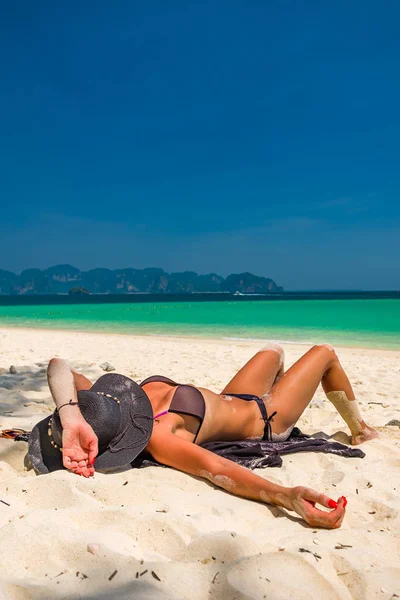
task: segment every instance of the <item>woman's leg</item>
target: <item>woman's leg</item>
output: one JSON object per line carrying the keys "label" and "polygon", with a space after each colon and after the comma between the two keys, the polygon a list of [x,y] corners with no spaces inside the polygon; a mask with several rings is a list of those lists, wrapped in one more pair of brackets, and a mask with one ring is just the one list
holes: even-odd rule
{"label": "woman's leg", "polygon": [[261,397],[270,392],[272,387],[284,373],[284,351],[279,345],[271,342],[269,343],[247,362],[224,388],[221,394],[249,394],[256,395]]}
{"label": "woman's leg", "polygon": [[273,387],[266,404],[269,415],[276,411],[278,412],[271,422],[273,433],[282,433],[295,424],[312,399],[320,382],[328,398],[334,405],[348,426],[351,432],[353,445],[377,437],[377,433],[363,421],[350,383],[333,348],[327,344],[323,346],[315,346],[293,365]]}

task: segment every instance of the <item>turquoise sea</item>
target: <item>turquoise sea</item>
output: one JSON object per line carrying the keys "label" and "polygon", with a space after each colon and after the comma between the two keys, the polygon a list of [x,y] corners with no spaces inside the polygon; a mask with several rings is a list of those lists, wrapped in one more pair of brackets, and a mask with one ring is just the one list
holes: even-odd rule
{"label": "turquoise sea", "polygon": [[139,302],[118,304],[108,303],[56,304],[20,306],[0,306],[0,326],[42,328],[135,334],[257,340],[269,339],[302,343],[315,343],[328,342],[336,345],[400,349],[400,299],[388,299],[274,300],[230,301],[218,302],[212,301],[192,302],[188,300],[180,302]]}

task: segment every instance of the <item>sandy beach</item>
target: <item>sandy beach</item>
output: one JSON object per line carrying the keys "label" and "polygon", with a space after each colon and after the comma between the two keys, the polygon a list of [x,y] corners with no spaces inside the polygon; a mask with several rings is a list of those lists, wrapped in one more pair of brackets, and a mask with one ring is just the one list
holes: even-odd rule
{"label": "sandy beach", "polygon": [[[167,468],[154,467],[111,475],[96,474],[90,481],[65,471],[39,477],[23,468],[27,445],[0,439],[0,598],[5,600],[90,598],[198,600],[301,599],[347,600],[392,599],[400,596],[399,497],[400,427],[384,425],[400,416],[400,351],[336,348],[356,392],[366,422],[377,427],[381,438],[364,445],[365,459],[345,458],[327,454],[298,454],[283,457],[283,468],[258,470],[261,476],[286,486],[305,485],[336,498],[343,494],[348,498],[347,514],[340,530],[313,530],[295,517],[277,508],[238,498],[201,480]],[[46,364],[52,356],[63,357],[93,381],[104,372],[99,366],[106,361],[122,373],[139,381],[154,373],[219,391],[233,375],[261,346],[253,342],[163,338],[22,329],[0,329],[0,429],[19,427],[28,430],[54,409],[46,381]],[[297,425],[306,433],[323,433],[348,442],[348,430],[320,389]],[[284,345],[287,368],[308,349],[303,345]]]}

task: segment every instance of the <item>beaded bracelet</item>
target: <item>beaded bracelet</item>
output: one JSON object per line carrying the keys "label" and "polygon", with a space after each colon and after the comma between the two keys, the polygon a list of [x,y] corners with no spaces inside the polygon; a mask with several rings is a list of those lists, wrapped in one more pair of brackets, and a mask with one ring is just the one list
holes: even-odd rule
{"label": "beaded bracelet", "polygon": [[78,402],[73,402],[71,398],[69,402],[64,404],[57,408],[57,411],[59,411],[62,407],[67,406],[73,406],[78,405]]}

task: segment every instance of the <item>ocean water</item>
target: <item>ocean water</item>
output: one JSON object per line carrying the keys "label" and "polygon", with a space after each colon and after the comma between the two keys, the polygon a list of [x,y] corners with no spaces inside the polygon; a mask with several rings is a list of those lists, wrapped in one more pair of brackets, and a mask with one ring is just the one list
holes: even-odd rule
{"label": "ocean water", "polygon": [[285,300],[233,301],[216,302],[212,301],[192,302],[187,300],[183,302],[141,302],[118,304],[101,303],[93,304],[56,304],[20,306],[0,306],[0,326],[8,326],[121,333],[128,334],[200,337],[238,340],[242,339],[291,341],[298,343],[330,343],[345,346],[376,347],[400,350],[400,299]]}

